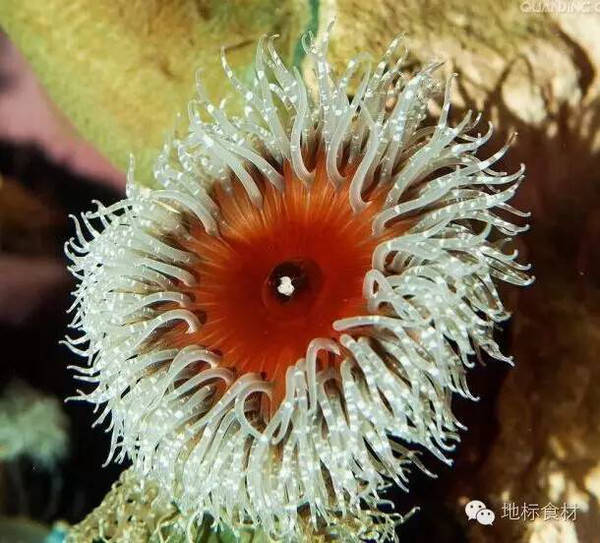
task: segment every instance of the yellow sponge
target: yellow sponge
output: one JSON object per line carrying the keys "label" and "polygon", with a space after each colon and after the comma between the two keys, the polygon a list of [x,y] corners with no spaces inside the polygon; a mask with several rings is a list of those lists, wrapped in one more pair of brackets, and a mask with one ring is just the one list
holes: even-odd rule
{"label": "yellow sponge", "polygon": [[264,33],[280,33],[279,48],[284,58],[291,59],[308,15],[306,2],[287,0],[37,0],[3,0],[0,4],[0,24],[29,60],[54,101],[71,119],[83,137],[91,142],[119,168],[126,169],[130,152],[136,157],[136,179],[144,184],[152,184],[152,163],[166,136],[174,127],[177,113],[186,111],[186,105],[194,91],[194,77],[197,69],[201,70],[202,80],[210,97],[218,102],[229,90],[220,64],[219,51],[225,45],[229,62],[242,79],[249,74],[258,40]]}

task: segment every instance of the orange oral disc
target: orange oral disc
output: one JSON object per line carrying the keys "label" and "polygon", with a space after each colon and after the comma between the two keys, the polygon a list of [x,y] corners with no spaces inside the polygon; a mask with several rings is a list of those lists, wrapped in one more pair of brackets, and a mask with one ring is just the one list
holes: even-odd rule
{"label": "orange oral disc", "polygon": [[308,344],[315,338],[338,338],[332,325],[336,320],[365,313],[362,290],[364,276],[370,268],[373,250],[381,240],[372,235],[371,220],[378,207],[373,201],[363,212],[354,213],[350,207],[348,195],[349,182],[337,189],[327,180],[324,163],[318,162],[313,183],[308,187],[294,176],[290,167],[284,167],[285,189],[281,192],[266,181],[262,186],[263,204],[260,208],[253,204],[239,183],[235,183],[227,190],[221,186],[215,187],[213,198],[221,211],[221,236],[208,235],[199,224],[192,228],[192,240],[186,248],[201,259],[194,272],[199,282],[186,292],[193,298],[195,310],[203,314],[204,325],[194,334],[177,334],[176,345],[198,344],[222,354],[222,365],[235,370],[237,375],[259,373],[274,385],[274,398],[279,402],[285,393],[285,376],[287,368],[305,356]]}

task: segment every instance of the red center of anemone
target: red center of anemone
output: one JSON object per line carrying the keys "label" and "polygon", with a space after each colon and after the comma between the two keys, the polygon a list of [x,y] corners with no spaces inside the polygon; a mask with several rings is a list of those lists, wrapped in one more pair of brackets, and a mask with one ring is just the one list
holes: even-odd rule
{"label": "red center of anemone", "polygon": [[192,227],[192,240],[186,247],[201,258],[195,269],[197,284],[186,291],[194,301],[194,308],[204,316],[201,328],[193,334],[178,334],[177,343],[198,344],[222,354],[222,365],[234,369],[237,374],[260,373],[275,385],[275,397],[282,399],[287,368],[305,356],[307,347],[313,338],[337,338],[333,325],[336,320],[366,313],[362,290],[365,273],[370,269],[373,250],[382,240],[372,235],[371,222],[378,205],[373,201],[361,213],[354,213],[349,205],[348,183],[336,189],[328,180],[323,162],[318,161],[315,178],[309,188],[295,177],[289,165],[284,168],[285,188],[281,192],[267,182],[261,183],[263,206],[256,207],[238,182],[228,189],[221,186],[215,188],[213,198],[221,210],[222,222],[219,236],[208,235],[200,225]]}

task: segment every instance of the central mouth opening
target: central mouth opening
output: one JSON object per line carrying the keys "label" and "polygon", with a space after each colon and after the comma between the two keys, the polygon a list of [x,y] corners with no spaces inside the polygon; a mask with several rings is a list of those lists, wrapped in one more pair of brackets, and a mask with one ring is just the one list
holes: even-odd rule
{"label": "central mouth opening", "polygon": [[323,276],[320,268],[316,262],[310,259],[302,258],[293,258],[277,264],[269,273],[263,285],[262,299],[265,306],[269,311],[279,318],[291,318],[305,315],[317,298],[323,284]]}

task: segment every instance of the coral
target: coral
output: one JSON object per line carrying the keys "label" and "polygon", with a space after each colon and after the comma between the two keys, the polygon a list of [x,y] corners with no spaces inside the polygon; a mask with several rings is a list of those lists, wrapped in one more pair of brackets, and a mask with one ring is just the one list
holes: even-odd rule
{"label": "coral", "polygon": [[[196,523],[194,517],[186,517],[161,493],[156,485],[149,481],[140,479],[134,471],[130,469],[124,471],[100,504],[80,523],[70,528],[65,539],[66,543],[80,543],[94,541],[120,543],[229,543],[239,540],[226,530],[214,530],[210,522]],[[264,539],[260,534],[246,533],[239,538],[240,543],[261,543]]]}
{"label": "coral", "polygon": [[141,482],[131,470],[126,470],[104,498],[101,504],[80,523],[70,529],[66,539],[67,543],[79,543],[85,541],[106,541],[140,543],[145,543],[177,514],[177,510],[168,500],[161,497],[156,486],[149,483]]}

